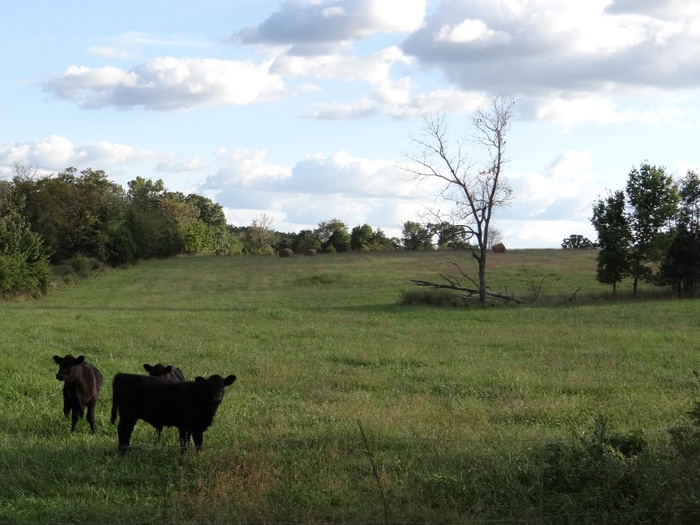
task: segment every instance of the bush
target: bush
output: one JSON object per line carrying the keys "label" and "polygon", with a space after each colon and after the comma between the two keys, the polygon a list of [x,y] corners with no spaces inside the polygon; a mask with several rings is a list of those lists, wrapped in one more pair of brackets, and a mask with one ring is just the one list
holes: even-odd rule
{"label": "bush", "polygon": [[81,254],[77,254],[66,262],[74,273],[78,276],[85,278],[95,271],[99,270],[102,266],[99,260],[85,256]]}
{"label": "bush", "polygon": [[399,304],[404,305],[423,305],[443,307],[465,307],[468,303],[468,298],[446,289],[431,290],[415,290],[402,292]]}
{"label": "bush", "polygon": [[35,290],[39,290],[44,294],[48,288],[48,282],[50,270],[48,256],[44,249],[40,236],[32,231],[24,221],[19,219],[0,218],[0,294],[13,294]]}

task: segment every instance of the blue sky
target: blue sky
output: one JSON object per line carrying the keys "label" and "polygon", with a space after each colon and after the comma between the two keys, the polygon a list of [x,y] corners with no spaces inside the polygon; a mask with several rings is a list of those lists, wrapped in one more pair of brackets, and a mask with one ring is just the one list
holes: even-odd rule
{"label": "blue sky", "polygon": [[445,113],[456,140],[467,129],[469,114],[497,93],[516,97],[515,116],[508,139],[510,161],[506,169],[514,197],[509,207],[497,211],[494,224],[511,248],[559,247],[563,238],[575,233],[596,239],[589,220],[593,201],[613,189],[623,189],[630,169],[648,160],[678,178],[700,167],[700,3],[687,0],[445,0],[131,1],[26,0],[3,5],[4,25],[0,38],[4,71],[0,87],[0,177],[11,177],[15,163],[36,168],[43,174],[57,173],[68,167],[101,169],[123,187],[138,176],[163,180],[169,190],[208,196],[223,206],[229,223],[245,226],[265,214],[277,231],[298,231],[336,217],[351,227],[367,223],[397,237],[404,221],[417,219],[435,202],[430,187],[413,184],[399,168],[411,146],[410,136],[420,134],[423,114]]}

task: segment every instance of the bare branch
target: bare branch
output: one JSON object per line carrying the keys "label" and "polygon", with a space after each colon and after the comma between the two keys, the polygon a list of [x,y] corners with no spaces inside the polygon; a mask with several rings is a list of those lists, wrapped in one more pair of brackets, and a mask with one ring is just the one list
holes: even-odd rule
{"label": "bare branch", "polygon": [[[471,295],[480,295],[481,291],[478,289],[472,289],[459,286],[455,286],[436,283],[420,280],[411,280],[415,285],[420,286],[428,287],[436,289],[449,289],[466,292]],[[527,304],[526,301],[514,298],[514,297],[486,290],[486,295],[518,304]]]}

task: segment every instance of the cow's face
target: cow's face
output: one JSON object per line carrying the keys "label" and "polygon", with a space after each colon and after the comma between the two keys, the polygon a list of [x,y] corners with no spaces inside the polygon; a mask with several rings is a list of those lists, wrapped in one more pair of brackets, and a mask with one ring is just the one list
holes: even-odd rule
{"label": "cow's face", "polygon": [[165,366],[159,363],[152,366],[148,364],[144,364],[143,366],[150,376],[157,377],[163,376],[169,374],[172,370],[172,365]]}
{"label": "cow's face", "polygon": [[82,364],[84,360],[84,356],[80,355],[77,358],[69,354],[62,358],[62,357],[56,355],[53,356],[54,361],[59,365],[59,370],[56,375],[56,379],[60,381],[65,381],[71,378],[72,367]]}
{"label": "cow's face", "polygon": [[213,407],[217,407],[222,402],[224,395],[225,387],[231,385],[236,379],[236,375],[230,375],[224,378],[216,374],[206,379],[202,377],[196,377],[195,381],[199,386],[200,388],[205,389]]}

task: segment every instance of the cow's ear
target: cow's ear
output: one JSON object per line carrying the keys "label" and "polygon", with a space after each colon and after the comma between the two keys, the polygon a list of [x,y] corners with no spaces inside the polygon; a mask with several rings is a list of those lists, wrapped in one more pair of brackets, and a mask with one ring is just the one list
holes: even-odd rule
{"label": "cow's ear", "polygon": [[144,367],[145,371],[150,372],[152,368],[152,366],[148,364],[143,364],[143,369]]}
{"label": "cow's ear", "polygon": [[83,363],[84,359],[85,359],[83,355],[79,355],[76,359],[76,360],[75,364],[77,365]]}
{"label": "cow's ear", "polygon": [[206,379],[203,377],[199,376],[195,378],[195,382],[201,385],[206,385]]}
{"label": "cow's ear", "polygon": [[236,379],[236,376],[234,375],[230,375],[224,379],[224,385],[226,386],[230,385],[234,383]]}
{"label": "cow's ear", "polygon": [[57,364],[60,364],[62,360],[61,356],[55,355],[54,354],[53,359]]}

